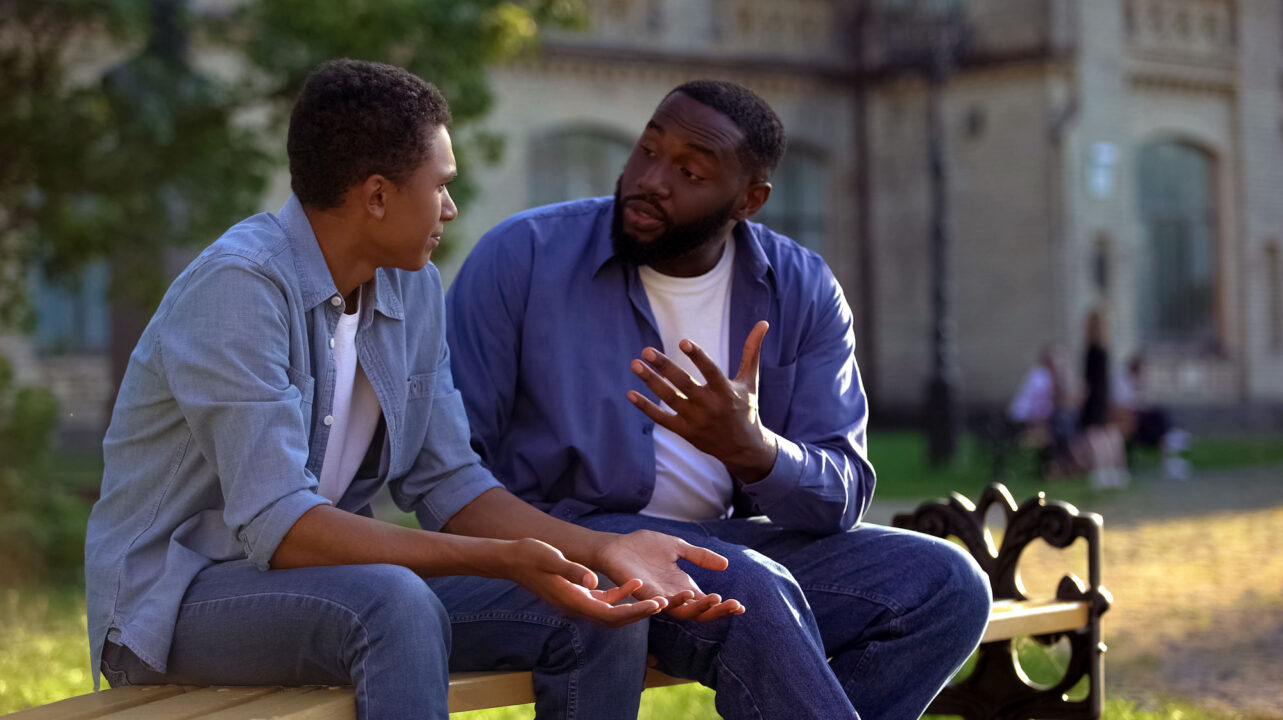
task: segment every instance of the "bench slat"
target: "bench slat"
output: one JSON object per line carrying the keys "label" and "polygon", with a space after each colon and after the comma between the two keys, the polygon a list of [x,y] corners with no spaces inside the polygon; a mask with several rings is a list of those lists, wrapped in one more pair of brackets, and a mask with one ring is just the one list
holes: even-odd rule
{"label": "bench slat", "polygon": [[278,720],[352,720],[355,716],[355,698],[351,687],[297,687],[280,689],[276,692],[245,704],[207,715],[200,715],[200,720],[244,720],[248,718],[270,718]]}
{"label": "bench slat", "polygon": [[1037,635],[1075,630],[1087,626],[1090,606],[1087,601],[1070,601],[1048,600],[1014,601],[995,601],[989,623],[981,643],[1005,640],[1022,635]]}
{"label": "bench slat", "polygon": [[241,687],[212,687],[193,689],[181,694],[100,717],[104,720],[183,720],[202,717],[207,714],[227,708],[237,708],[252,700],[278,691],[280,687],[245,686]]}
{"label": "bench slat", "polygon": [[191,688],[171,685],[131,686],[117,688],[107,691],[71,697],[57,702],[24,710],[8,717],[18,720],[93,720],[123,710],[136,707],[184,693]]}

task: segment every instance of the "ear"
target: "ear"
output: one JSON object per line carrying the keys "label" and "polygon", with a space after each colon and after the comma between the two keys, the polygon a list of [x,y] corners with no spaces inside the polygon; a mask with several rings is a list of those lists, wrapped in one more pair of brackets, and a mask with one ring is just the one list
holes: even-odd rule
{"label": "ear", "polygon": [[768,200],[772,186],[768,181],[753,181],[748,187],[742,203],[735,213],[736,220],[745,220],[755,214]]}
{"label": "ear", "polygon": [[388,194],[392,188],[389,180],[380,174],[375,174],[368,177],[361,186],[361,194],[362,208],[366,214],[372,218],[381,220],[386,215]]}

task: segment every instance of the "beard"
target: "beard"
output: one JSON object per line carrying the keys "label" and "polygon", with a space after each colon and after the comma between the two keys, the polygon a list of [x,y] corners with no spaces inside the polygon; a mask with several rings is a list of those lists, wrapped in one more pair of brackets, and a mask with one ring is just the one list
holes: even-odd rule
{"label": "beard", "polygon": [[[716,237],[734,214],[735,198],[731,199],[724,207],[684,224],[676,225],[660,205],[643,194],[621,198],[621,186],[618,180],[614,197],[614,211],[612,223],[612,245],[615,255],[625,261],[638,265],[653,265],[678,259],[697,250]],[[640,240],[623,229],[623,212],[624,202],[643,199],[663,222],[665,229],[660,235],[648,242]]]}

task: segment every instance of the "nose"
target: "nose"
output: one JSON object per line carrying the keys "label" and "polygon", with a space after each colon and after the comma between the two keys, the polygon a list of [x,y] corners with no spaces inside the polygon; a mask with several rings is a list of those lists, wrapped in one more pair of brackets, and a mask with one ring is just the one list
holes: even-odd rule
{"label": "nose", "polygon": [[667,199],[669,192],[669,187],[666,177],[666,172],[663,163],[652,162],[643,169],[637,180],[637,188],[647,195],[651,195]]}
{"label": "nose", "polygon": [[441,221],[446,222],[454,220],[458,215],[458,210],[447,188],[443,200],[441,211]]}

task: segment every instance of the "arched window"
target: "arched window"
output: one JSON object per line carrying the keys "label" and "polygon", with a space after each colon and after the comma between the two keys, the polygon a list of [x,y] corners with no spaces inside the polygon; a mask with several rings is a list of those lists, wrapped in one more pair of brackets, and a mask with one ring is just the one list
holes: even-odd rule
{"label": "arched window", "polygon": [[787,235],[806,247],[821,253],[826,252],[828,192],[827,170],[821,153],[805,146],[790,146],[771,178],[772,190],[769,200],[753,219],[767,225],[774,231]]}
{"label": "arched window", "polygon": [[616,182],[632,149],[632,142],[614,133],[594,128],[579,127],[557,131],[534,143],[532,147],[531,201],[534,206],[586,197],[613,194]]}
{"label": "arched window", "polygon": [[1143,228],[1140,327],[1143,340],[1150,344],[1210,350],[1219,347],[1215,308],[1217,268],[1217,247],[1214,163],[1210,154],[1191,145],[1172,141],[1159,141],[1143,147],[1138,157],[1139,199]]}

